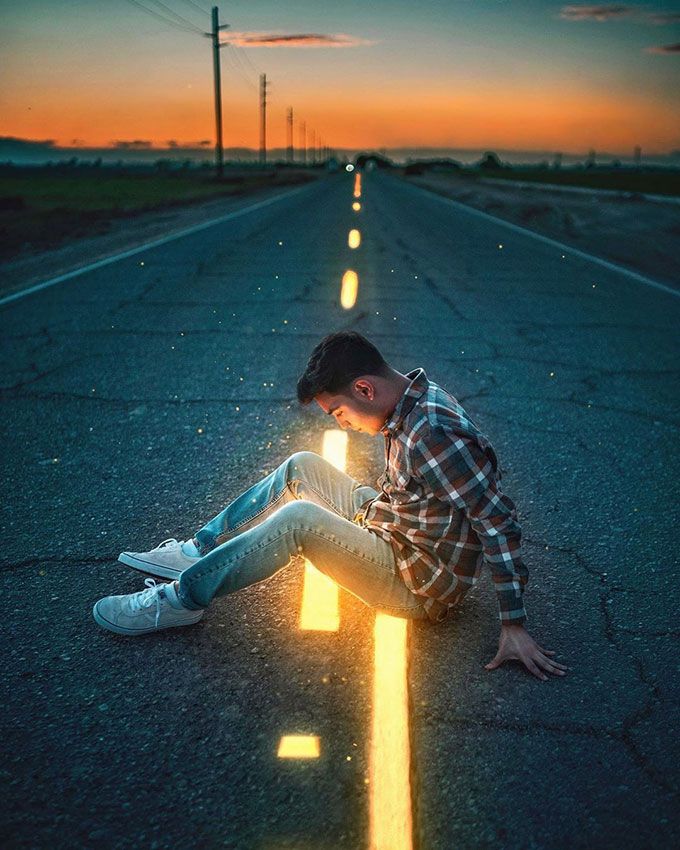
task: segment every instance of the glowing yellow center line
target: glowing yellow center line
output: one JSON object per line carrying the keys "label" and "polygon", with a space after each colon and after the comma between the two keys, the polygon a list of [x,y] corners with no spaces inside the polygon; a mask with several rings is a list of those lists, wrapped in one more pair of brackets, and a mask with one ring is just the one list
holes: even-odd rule
{"label": "glowing yellow center line", "polygon": [[320,754],[320,740],[318,736],[304,735],[287,735],[281,737],[277,753],[278,758],[318,758]]}
{"label": "glowing yellow center line", "polygon": [[354,201],[352,205],[352,209],[356,212],[360,211],[361,207],[361,206],[360,202],[356,201]]}
{"label": "glowing yellow center line", "polygon": [[370,850],[412,850],[412,823],[410,777],[410,750],[408,726],[407,655],[407,620],[377,613],[374,627],[374,668],[373,709],[370,758],[370,839],[369,844]]}
{"label": "glowing yellow center line", "polygon": [[348,269],[343,275],[340,298],[342,307],[346,309],[351,309],[356,302],[358,287],[358,276],[356,272]]}
{"label": "glowing yellow center line", "polygon": [[350,229],[348,236],[348,244],[351,249],[357,248],[361,243],[361,235],[359,229]]}
{"label": "glowing yellow center line", "polygon": [[[299,628],[305,630],[334,631],[339,630],[339,614],[338,587],[334,581],[314,567],[306,558]],[[336,429],[324,432],[322,456],[343,472],[346,466],[347,433]]]}
{"label": "glowing yellow center line", "polygon": [[357,172],[355,176],[354,191],[354,197],[357,198],[361,197],[361,174]]}

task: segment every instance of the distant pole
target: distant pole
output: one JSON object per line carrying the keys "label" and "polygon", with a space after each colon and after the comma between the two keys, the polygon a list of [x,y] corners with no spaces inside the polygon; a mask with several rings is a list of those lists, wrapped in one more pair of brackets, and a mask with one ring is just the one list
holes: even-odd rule
{"label": "distant pole", "polygon": [[260,146],[260,163],[265,166],[267,153],[266,148],[266,93],[267,85],[266,74],[260,74],[260,95],[261,117]]}
{"label": "distant pole", "polygon": [[228,25],[219,26],[219,11],[217,6],[212,7],[212,26],[213,58],[215,102],[216,136],[216,143],[215,152],[217,177],[222,178],[224,169],[223,152],[222,119],[221,86],[220,48],[219,37],[220,29],[225,29]]}
{"label": "distant pole", "polygon": [[315,131],[312,130],[310,134],[311,161],[311,165],[315,165],[316,157],[316,149],[315,144],[316,144],[315,140],[316,136]]}
{"label": "distant pole", "polygon": [[294,160],[294,151],[293,128],[293,107],[288,107],[287,124],[288,134],[287,157],[288,163],[292,164]]}
{"label": "distant pole", "polygon": [[306,151],[306,122],[300,122],[300,140],[301,156],[302,164],[306,165],[307,158]]}

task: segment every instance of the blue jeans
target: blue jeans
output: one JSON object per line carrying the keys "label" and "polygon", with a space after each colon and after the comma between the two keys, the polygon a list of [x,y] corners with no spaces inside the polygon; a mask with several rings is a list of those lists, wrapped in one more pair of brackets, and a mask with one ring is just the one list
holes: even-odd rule
{"label": "blue jeans", "polygon": [[362,485],[313,452],[303,451],[291,455],[276,469],[238,497],[194,535],[199,547],[200,559],[182,573],[179,582],[179,596],[184,605],[194,609],[207,607],[215,596],[226,595],[267,579],[291,563],[303,564],[305,558],[339,585],[369,606],[395,616],[426,620],[427,615],[419,598],[408,589],[402,580],[392,545],[361,524],[361,507],[378,494],[372,487]]}

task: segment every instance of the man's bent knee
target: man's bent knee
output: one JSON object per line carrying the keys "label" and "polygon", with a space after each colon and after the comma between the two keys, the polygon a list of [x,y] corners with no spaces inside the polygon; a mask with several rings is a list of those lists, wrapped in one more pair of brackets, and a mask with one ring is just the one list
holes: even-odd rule
{"label": "man's bent knee", "polygon": [[309,451],[300,451],[292,454],[287,460],[288,468],[294,470],[303,470],[311,464],[315,464],[324,459],[316,453]]}
{"label": "man's bent knee", "polygon": [[293,454],[284,462],[286,465],[286,475],[287,483],[295,499],[299,499],[297,484],[305,478],[305,473],[315,464],[326,462],[321,456],[311,451],[300,451]]}

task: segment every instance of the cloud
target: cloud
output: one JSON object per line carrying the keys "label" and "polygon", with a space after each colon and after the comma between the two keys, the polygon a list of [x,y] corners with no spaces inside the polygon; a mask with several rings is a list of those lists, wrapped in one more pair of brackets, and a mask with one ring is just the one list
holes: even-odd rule
{"label": "cloud", "polygon": [[281,33],[241,32],[229,32],[222,35],[222,42],[244,47],[291,47],[295,48],[344,47],[369,46],[376,42],[341,33],[334,34],[302,33],[287,34]]}
{"label": "cloud", "polygon": [[560,12],[560,17],[569,20],[591,20],[604,21],[628,16],[632,14],[634,10],[632,6],[611,4],[609,5],[572,5],[564,6]]}
{"label": "cloud", "polygon": [[671,24],[680,22],[680,13],[649,13],[647,17],[650,22],[651,23],[659,25]]}
{"label": "cloud", "polygon": [[675,43],[675,44],[656,46],[645,48],[645,52],[657,54],[667,54],[680,53],[680,43]]}
{"label": "cloud", "polygon": [[638,9],[636,6],[623,4],[604,4],[600,5],[569,5],[562,7],[559,17],[572,21],[586,20],[605,21],[633,17],[643,23],[650,23],[656,25],[665,25],[680,22],[680,13],[670,12],[662,12],[656,13]]}

